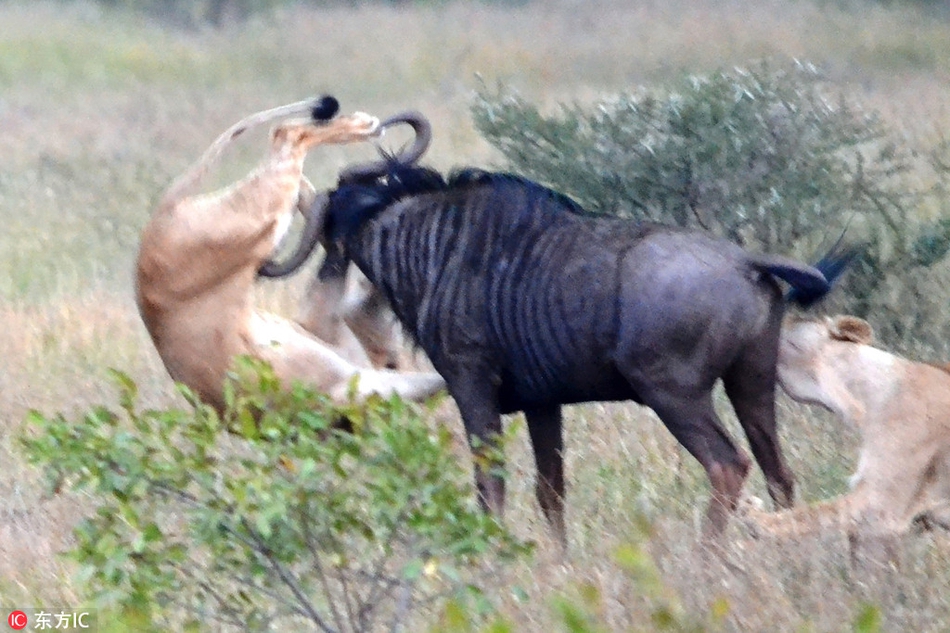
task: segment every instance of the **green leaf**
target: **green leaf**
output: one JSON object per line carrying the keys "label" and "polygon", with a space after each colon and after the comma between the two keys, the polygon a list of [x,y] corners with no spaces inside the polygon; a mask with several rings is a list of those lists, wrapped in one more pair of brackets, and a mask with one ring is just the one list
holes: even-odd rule
{"label": "green leaf", "polygon": [[853,630],[857,633],[876,633],[882,630],[882,625],[880,609],[873,605],[864,603],[861,607],[853,622]]}

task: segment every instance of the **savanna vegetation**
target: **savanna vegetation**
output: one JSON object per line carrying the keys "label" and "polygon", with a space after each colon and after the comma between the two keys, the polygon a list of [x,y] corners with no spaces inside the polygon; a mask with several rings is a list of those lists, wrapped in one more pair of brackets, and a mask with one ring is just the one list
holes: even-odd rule
{"label": "savanna vegetation", "polygon": [[[281,515],[307,510],[291,476],[319,456],[400,455],[399,435],[367,432],[364,444],[314,440],[334,413],[314,394],[294,394],[270,421],[268,444],[236,414],[238,434],[219,435],[222,423],[190,403],[170,382],[139,321],[132,298],[131,271],[138,235],[160,190],[226,126],[251,111],[325,92],[338,96],[344,111],[358,109],[383,116],[410,107],[426,112],[436,129],[429,162],[443,170],[462,163],[517,169],[548,181],[593,207],[623,184],[625,211],[676,212],[675,197],[647,196],[646,179],[624,180],[627,170],[650,169],[657,182],[698,158],[713,157],[733,180],[695,171],[696,217],[727,226],[722,203],[741,190],[748,217],[777,215],[801,234],[794,244],[769,227],[760,243],[751,224],[734,228],[734,237],[809,258],[827,237],[811,222],[848,224],[875,243],[871,288],[838,297],[825,309],[861,309],[892,347],[925,360],[947,359],[950,264],[946,255],[946,132],[950,127],[950,23],[937,2],[677,1],[665,2],[538,0],[527,3],[259,3],[207,25],[202,2],[183,20],[124,2],[0,2],[0,213],[4,229],[0,234],[0,464],[0,607],[98,605],[118,630],[142,630],[141,613],[161,614],[166,624],[214,630],[222,626],[208,599],[212,590],[244,608],[223,613],[248,625],[294,602],[263,571],[270,558],[241,559],[213,529],[246,537],[285,534],[283,557],[311,565],[328,551],[303,539]],[[431,479],[431,467],[447,473],[446,453],[470,465],[455,407],[444,401],[432,411],[379,402],[364,413],[433,446],[404,477],[348,510],[376,511],[412,488],[427,488],[476,540],[460,543],[441,533],[433,550],[415,548],[445,516],[431,513],[397,534],[414,538],[394,554],[398,582],[383,615],[399,615],[407,629],[471,630],[496,620],[497,630],[944,630],[950,625],[950,539],[929,531],[902,539],[892,560],[854,565],[845,535],[833,533],[795,541],[755,540],[737,522],[723,551],[712,557],[696,544],[707,492],[704,475],[650,412],[632,405],[594,403],[567,412],[570,553],[561,557],[534,502],[530,449],[516,418],[508,441],[511,539],[470,515],[470,497],[453,506],[444,495],[467,489],[467,473]],[[857,439],[827,414],[780,400],[784,444],[805,502],[845,490]],[[780,132],[809,131],[833,161],[809,161],[800,134],[780,137],[770,172],[742,171],[743,151],[773,128],[757,126],[756,109],[736,86],[773,108]],[[191,515],[180,498],[163,503],[134,481],[109,478],[109,466],[121,458],[158,483],[193,473],[190,491],[232,494],[224,505],[213,495]],[[329,185],[342,165],[371,156],[372,148],[320,148],[307,163],[316,186]],[[306,275],[261,285],[259,301],[291,315]],[[244,173],[261,152],[262,134],[237,143],[216,178],[219,185]],[[329,537],[347,531],[345,521],[326,531],[332,562],[345,544],[365,553],[386,533],[363,528],[342,545]],[[164,439],[177,450],[203,450],[234,461],[217,470],[190,454],[160,453]],[[805,122],[787,113],[798,95],[828,108]],[[715,108],[731,104],[742,126],[709,126]],[[256,584],[200,585],[200,572],[217,581],[225,568]],[[242,533],[234,495],[242,489],[242,509],[267,515]],[[301,403],[315,436],[293,446]],[[627,147],[647,122],[655,127],[654,145]],[[349,522],[383,530],[382,517],[340,513]],[[367,470],[342,472],[357,481],[389,466],[380,458]],[[270,497],[254,496],[267,476],[282,484]],[[168,612],[170,587],[191,608]],[[864,134],[860,143],[834,145],[849,129]],[[114,616],[123,596],[132,598],[127,621]],[[816,203],[814,183],[842,209]],[[316,587],[309,602],[312,612],[329,603]],[[412,586],[411,617],[400,611],[406,586]],[[749,483],[751,494],[767,497],[758,474]],[[155,576],[122,576],[140,559],[152,565],[133,569]],[[741,437],[723,400],[720,411]],[[46,474],[68,474],[52,488]],[[529,554],[516,545],[536,540]],[[599,141],[602,154],[584,154]],[[788,219],[806,211],[807,223]]]}
{"label": "savanna vegetation", "polygon": [[[938,293],[934,304],[911,301],[935,282],[934,271],[950,250],[950,143],[920,149],[911,145],[872,112],[863,111],[842,95],[830,95],[817,68],[807,63],[771,61],[704,75],[692,75],[667,88],[641,88],[638,94],[622,94],[589,106],[563,105],[556,114],[545,116],[533,105],[514,95],[480,93],[473,110],[476,125],[484,137],[503,152],[513,169],[571,195],[589,211],[696,228],[726,237],[754,251],[787,253],[812,263],[838,241],[860,249],[831,305],[843,312],[876,318],[879,337],[891,345],[906,346],[918,343],[940,347],[950,334],[945,316],[946,293]],[[894,291],[906,299],[895,302]]]}

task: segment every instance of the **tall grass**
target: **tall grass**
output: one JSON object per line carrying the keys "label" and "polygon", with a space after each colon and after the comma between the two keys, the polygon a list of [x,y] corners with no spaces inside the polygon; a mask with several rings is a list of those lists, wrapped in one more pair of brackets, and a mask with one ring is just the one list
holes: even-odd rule
{"label": "tall grass", "polygon": [[[587,101],[686,72],[711,70],[774,54],[803,58],[825,67],[843,90],[878,109],[909,137],[935,142],[950,125],[950,25],[907,9],[878,7],[849,11],[804,1],[676,0],[665,2],[538,0],[522,8],[455,2],[442,7],[289,9],[217,32],[179,32],[83,3],[0,3],[0,221],[0,420],[0,605],[72,606],[83,600],[82,588],[56,553],[69,543],[71,528],[87,500],[43,495],[35,473],[19,458],[15,437],[27,408],[72,411],[113,397],[104,369],[120,367],[141,385],[146,404],[161,407],[177,397],[135,313],[131,271],[139,233],[161,189],[203,151],[220,130],[247,113],[324,91],[337,95],[344,111],[361,109],[383,116],[407,108],[421,109],[432,119],[436,134],[430,162],[441,169],[458,164],[491,165],[499,160],[474,131],[468,115],[473,90],[501,79],[539,102]],[[704,474],[650,412],[632,405],[589,405],[571,408],[567,415],[570,555],[558,557],[533,499],[533,466],[524,436],[511,451],[511,496],[507,521],[542,544],[535,560],[509,572],[495,597],[520,631],[558,630],[549,599],[586,581],[601,590],[603,619],[614,631],[648,626],[636,585],[613,561],[614,547],[636,538],[639,516],[654,523],[647,546],[687,608],[699,610],[721,596],[729,601],[728,630],[840,630],[868,600],[882,606],[886,630],[941,630],[950,626],[950,576],[942,564],[950,545],[942,535],[921,535],[901,543],[901,568],[874,568],[861,577],[847,564],[847,545],[839,534],[799,544],[755,541],[736,526],[722,567],[698,565],[696,540],[707,493]],[[826,415],[785,403],[780,410],[786,449],[807,501],[842,492],[853,464],[856,438]],[[342,165],[371,155],[371,148],[318,149],[308,161],[308,173],[318,186],[329,184]],[[264,136],[258,133],[233,146],[208,188],[240,176],[260,157]],[[262,289],[260,301],[288,314],[305,281],[299,278]],[[749,489],[765,497],[758,473]],[[441,415],[458,420],[449,404]]]}

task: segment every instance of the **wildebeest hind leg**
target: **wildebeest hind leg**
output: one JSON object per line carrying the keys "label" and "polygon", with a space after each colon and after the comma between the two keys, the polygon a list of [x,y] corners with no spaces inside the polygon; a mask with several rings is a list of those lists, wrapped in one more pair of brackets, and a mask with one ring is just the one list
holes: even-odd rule
{"label": "wildebeest hind leg", "polygon": [[755,362],[748,363],[740,359],[723,376],[724,387],[747,437],[753,454],[764,475],[771,498],[779,509],[791,508],[794,502],[794,478],[783,457],[777,430],[775,408],[775,378],[774,361],[767,367],[758,367]]}
{"label": "wildebeest hind leg", "polygon": [[536,494],[539,504],[555,535],[563,548],[567,543],[564,516],[564,496],[565,492],[563,468],[563,443],[561,406],[554,406],[537,409],[524,410],[534,453],[537,471]]}
{"label": "wildebeest hind leg", "polygon": [[697,459],[706,471],[711,487],[711,498],[707,513],[707,522],[704,528],[704,537],[716,537],[724,532],[730,516],[737,506],[743,485],[751,465],[750,459],[733,443],[714,410],[711,392],[691,396],[656,391],[647,394],[641,393],[645,404],[653,409],[678,441]]}

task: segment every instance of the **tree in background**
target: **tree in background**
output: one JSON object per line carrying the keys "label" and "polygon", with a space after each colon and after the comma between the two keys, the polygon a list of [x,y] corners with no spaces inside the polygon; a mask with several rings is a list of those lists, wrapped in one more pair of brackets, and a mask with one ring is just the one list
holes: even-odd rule
{"label": "tree in background", "polygon": [[[763,63],[756,67],[689,77],[671,89],[652,88],[611,98],[590,106],[564,105],[551,116],[500,86],[494,93],[482,88],[473,106],[474,123],[483,136],[503,154],[512,170],[572,196],[589,211],[703,229],[728,238],[752,250],[793,255],[809,261],[829,247],[846,229],[848,240],[865,244],[833,305],[856,315],[870,316],[886,341],[900,346],[918,338],[937,346],[946,343],[950,331],[941,315],[949,295],[945,285],[928,289],[920,283],[937,284],[925,272],[946,258],[950,245],[950,205],[945,194],[950,167],[948,146],[921,157],[901,145],[880,119],[841,99],[829,99],[819,72],[808,64]],[[914,295],[940,293],[935,305],[907,305],[907,291]],[[930,185],[920,189],[910,176],[926,169]],[[895,280],[905,294],[894,297]]]}
{"label": "tree in background", "polygon": [[[444,4],[450,0],[96,0],[102,5],[109,8],[137,11],[151,15],[166,23],[189,27],[210,26],[218,29],[231,22],[242,22],[253,15],[269,12],[280,6],[299,4],[315,7],[378,5],[390,5],[395,6],[418,5],[423,6]],[[518,5],[525,4],[531,0],[480,0],[487,3]]]}
{"label": "tree in background", "polygon": [[109,8],[139,11],[149,14],[165,22],[193,27],[204,24],[219,28],[230,20],[242,21],[254,13],[271,10],[284,0],[98,0],[99,3]]}

